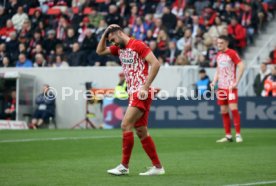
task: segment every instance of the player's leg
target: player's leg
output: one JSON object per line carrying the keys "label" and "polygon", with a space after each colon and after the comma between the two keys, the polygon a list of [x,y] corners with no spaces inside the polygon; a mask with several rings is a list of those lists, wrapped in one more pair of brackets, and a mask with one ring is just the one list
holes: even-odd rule
{"label": "player's leg", "polygon": [[224,128],[225,132],[225,137],[222,138],[216,141],[219,143],[224,142],[230,142],[232,141],[231,130],[231,122],[229,114],[228,103],[228,91],[223,89],[219,89],[217,92],[216,97],[217,95],[217,103],[220,107],[220,111],[222,118]]}
{"label": "player's leg", "polygon": [[118,175],[122,175],[129,174],[129,171],[128,166],[132,151],[134,144],[134,139],[133,130],[132,132],[135,123],[141,118],[144,113],[139,109],[135,107],[128,107],[124,117],[122,121],[121,127],[122,129],[122,138],[123,136],[122,145],[122,160],[121,164],[116,167],[116,168],[108,170],[107,172],[111,174]]}
{"label": "player's leg", "polygon": [[243,141],[240,134],[240,114],[238,110],[238,90],[236,89],[234,89],[229,92],[229,95],[228,99],[229,97],[228,103],[229,101],[229,107],[231,111],[234,125],[235,126],[236,134],[236,142],[241,142]]}
{"label": "player's leg", "polygon": [[240,114],[238,110],[238,104],[236,103],[230,103],[229,106],[230,109],[232,114],[234,126],[235,126],[236,134],[236,142],[238,142],[238,143],[243,141],[243,140],[240,133]]}
{"label": "player's leg", "polygon": [[230,118],[229,113],[228,105],[220,105],[220,111],[222,116],[223,124],[225,132],[225,137],[219,140],[216,141],[218,142],[232,142],[233,140],[232,141],[231,128],[231,122]]}
{"label": "player's leg", "polygon": [[[140,173],[140,175],[150,176],[151,175],[161,175],[165,173],[165,171],[160,162],[156,149],[154,142],[150,135],[149,135],[147,126],[141,126],[134,128],[136,129],[136,133],[140,140],[143,148],[151,160],[152,162],[153,167],[150,168],[150,169],[143,173]],[[143,120],[143,117],[147,117],[149,116],[144,116],[139,120]],[[148,115],[147,113],[144,114]]]}

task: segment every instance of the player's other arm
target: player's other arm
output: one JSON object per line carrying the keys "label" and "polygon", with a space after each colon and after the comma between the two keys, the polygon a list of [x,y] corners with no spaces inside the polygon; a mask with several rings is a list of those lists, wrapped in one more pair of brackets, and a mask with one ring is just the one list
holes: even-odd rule
{"label": "player's other arm", "polygon": [[237,88],[237,86],[240,81],[245,69],[245,66],[243,62],[241,61],[237,64],[238,72],[236,80],[236,84],[233,85],[233,88]]}
{"label": "player's other arm", "polygon": [[160,67],[160,63],[159,62],[152,52],[151,51],[146,55],[145,59],[150,65],[151,66],[148,77],[145,83],[141,89],[139,93],[139,97],[143,99],[145,99],[148,95],[149,88],[156,76],[158,72]]}
{"label": "player's other arm", "polygon": [[144,86],[148,89],[154,80],[155,78],[158,73],[160,67],[160,63],[153,53],[154,52],[150,52],[145,58],[145,59],[150,65],[151,66],[148,77],[144,85]]}
{"label": "player's other arm", "polygon": [[217,83],[219,75],[218,77],[218,75],[219,71],[217,66],[216,70],[213,81],[212,82],[210,85],[211,89],[214,89],[215,84]]}
{"label": "player's other arm", "polygon": [[101,38],[99,42],[97,47],[96,52],[98,55],[106,55],[111,54],[111,52],[109,48],[109,47],[106,46],[106,38],[105,34],[106,36],[105,32],[106,33],[105,31]]}

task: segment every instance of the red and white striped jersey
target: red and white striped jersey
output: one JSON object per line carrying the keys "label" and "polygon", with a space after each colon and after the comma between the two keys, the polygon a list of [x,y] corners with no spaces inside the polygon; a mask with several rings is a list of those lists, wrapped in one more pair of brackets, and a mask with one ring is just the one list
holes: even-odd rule
{"label": "red and white striped jersey", "polygon": [[109,46],[110,50],[113,55],[119,56],[123,70],[126,80],[128,93],[131,94],[138,91],[145,83],[148,76],[148,71],[149,65],[145,58],[151,51],[149,47],[144,43],[140,40],[130,39],[128,43],[124,49],[120,49],[119,47],[115,46]]}

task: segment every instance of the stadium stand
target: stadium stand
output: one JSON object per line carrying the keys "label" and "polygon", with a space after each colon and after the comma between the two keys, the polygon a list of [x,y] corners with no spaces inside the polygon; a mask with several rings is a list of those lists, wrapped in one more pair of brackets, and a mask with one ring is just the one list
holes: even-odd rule
{"label": "stadium stand", "polygon": [[[0,2],[0,67],[15,67],[20,55],[24,54],[27,60],[31,62],[33,67],[60,67],[75,66],[102,66],[118,64],[118,59],[111,57],[101,57],[96,55],[95,49],[100,36],[108,24],[120,24],[126,32],[138,39],[143,40],[150,45],[160,61],[166,66],[179,65],[198,65],[202,67],[216,67],[214,57],[217,51],[215,44],[215,38],[219,35],[228,35],[231,39],[231,47],[238,50],[242,56],[248,46],[253,45],[256,37],[264,32],[268,22],[274,18],[276,2],[272,0],[240,0],[236,1],[204,0],[199,1],[183,0],[127,0],[119,0],[115,1],[109,0],[102,1],[94,0],[5,0]],[[66,65],[59,65],[62,61]],[[114,60],[115,63],[106,63]]]}

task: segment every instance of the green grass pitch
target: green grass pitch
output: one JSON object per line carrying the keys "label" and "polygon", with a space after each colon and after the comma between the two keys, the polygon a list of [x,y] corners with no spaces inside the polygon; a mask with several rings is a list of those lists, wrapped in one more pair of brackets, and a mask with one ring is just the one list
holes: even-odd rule
{"label": "green grass pitch", "polygon": [[244,141],[242,144],[233,143],[219,144],[214,143],[217,139],[223,136],[223,129],[151,129],[150,132],[155,141],[160,158],[166,170],[166,174],[162,176],[148,177],[144,177],[138,176],[138,172],[145,171],[147,167],[151,165],[150,161],[144,152],[138,139],[136,138],[130,165],[130,176],[113,176],[106,173],[107,169],[115,167],[121,161],[121,134],[120,130],[55,130],[21,131],[0,131],[0,186],[11,186],[16,185],[21,186],[50,185],[48,186],[63,185],[88,185],[108,185],[112,186],[116,185],[120,186],[147,185],[151,186],[156,185],[172,186],[177,185],[222,185],[252,183],[264,181],[276,181],[276,129],[242,129]]}

